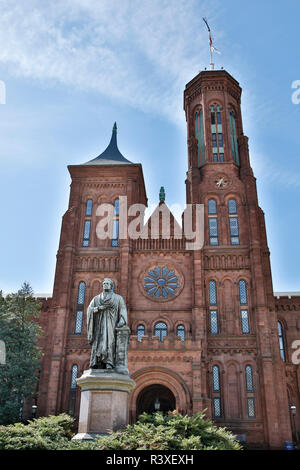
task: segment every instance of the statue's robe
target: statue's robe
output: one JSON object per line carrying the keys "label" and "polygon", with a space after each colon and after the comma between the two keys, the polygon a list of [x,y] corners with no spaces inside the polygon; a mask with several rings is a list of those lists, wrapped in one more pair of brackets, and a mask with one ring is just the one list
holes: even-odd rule
{"label": "statue's robe", "polygon": [[[112,292],[107,294],[101,293],[93,298],[87,310],[87,331],[89,344],[92,344],[92,348],[90,360],[90,367],[96,367],[104,368],[107,364],[114,368],[115,364],[116,333],[115,330],[116,326],[120,325],[127,324],[127,312],[125,302],[121,296]],[[105,305],[105,310],[101,310],[98,312],[94,312],[94,308]]]}

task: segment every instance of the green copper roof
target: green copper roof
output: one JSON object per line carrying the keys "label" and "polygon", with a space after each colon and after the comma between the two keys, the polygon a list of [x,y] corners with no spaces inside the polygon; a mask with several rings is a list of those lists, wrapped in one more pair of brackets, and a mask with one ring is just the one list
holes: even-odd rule
{"label": "green copper roof", "polygon": [[100,155],[84,164],[85,165],[99,165],[108,164],[106,165],[113,164],[133,164],[124,157],[121,153],[118,148],[117,141],[117,127],[116,123],[114,123],[111,140],[107,148]]}

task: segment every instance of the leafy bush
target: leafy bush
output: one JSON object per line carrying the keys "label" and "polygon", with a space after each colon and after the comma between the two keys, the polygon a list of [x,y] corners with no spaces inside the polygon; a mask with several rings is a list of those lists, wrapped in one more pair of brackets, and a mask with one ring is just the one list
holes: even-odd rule
{"label": "leafy bush", "polygon": [[125,430],[112,433],[108,436],[102,437],[95,442],[93,448],[101,450],[241,450],[241,447],[235,439],[234,435],[224,428],[220,428],[216,426],[209,420],[204,418],[204,413],[197,413],[192,416],[183,416],[175,412],[164,415],[160,412],[150,415],[145,413],[140,416],[138,421],[133,425],[128,425]]}
{"label": "leafy bush", "polygon": [[204,419],[204,413],[198,413],[190,417],[173,412],[166,416],[161,413],[149,414],[144,413],[139,418],[138,422],[133,425],[128,425],[124,430],[113,432],[107,436],[103,436],[93,442],[75,441],[71,440],[73,436],[72,427],[74,419],[66,414],[35,419],[27,425],[19,423],[6,426],[0,426],[0,450],[88,450],[202,450],[240,450],[241,447],[230,432],[223,428],[216,427],[210,420]]}
{"label": "leafy bush", "polygon": [[12,425],[4,426],[0,426],[0,449],[13,450],[61,450],[79,447],[73,444],[70,440],[74,435],[71,430],[74,419],[66,414],[60,414],[62,415],[35,419],[31,421],[26,425],[19,423]]}

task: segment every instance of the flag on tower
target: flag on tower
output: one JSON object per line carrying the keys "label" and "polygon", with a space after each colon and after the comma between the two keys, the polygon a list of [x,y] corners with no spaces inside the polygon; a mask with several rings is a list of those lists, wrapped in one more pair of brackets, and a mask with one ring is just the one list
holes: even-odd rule
{"label": "flag on tower", "polygon": [[211,35],[211,31],[206,18],[203,17],[203,21],[204,21],[207,27],[209,36],[209,42],[210,54],[211,64],[210,64],[212,69],[214,68],[214,64],[212,62],[212,52],[217,52],[215,53],[221,54],[221,53],[213,44],[212,36]]}

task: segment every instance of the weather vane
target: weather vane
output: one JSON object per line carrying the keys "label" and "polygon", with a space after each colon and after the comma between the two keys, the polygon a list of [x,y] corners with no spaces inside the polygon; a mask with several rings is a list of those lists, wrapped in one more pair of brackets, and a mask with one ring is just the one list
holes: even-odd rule
{"label": "weather vane", "polygon": [[217,52],[215,53],[221,54],[219,50],[214,46],[213,47],[213,42],[211,34],[211,31],[206,18],[203,17],[203,21],[204,21],[207,27],[209,36],[209,40],[210,58],[210,69],[213,70],[214,70],[214,65],[212,57],[212,52]]}

